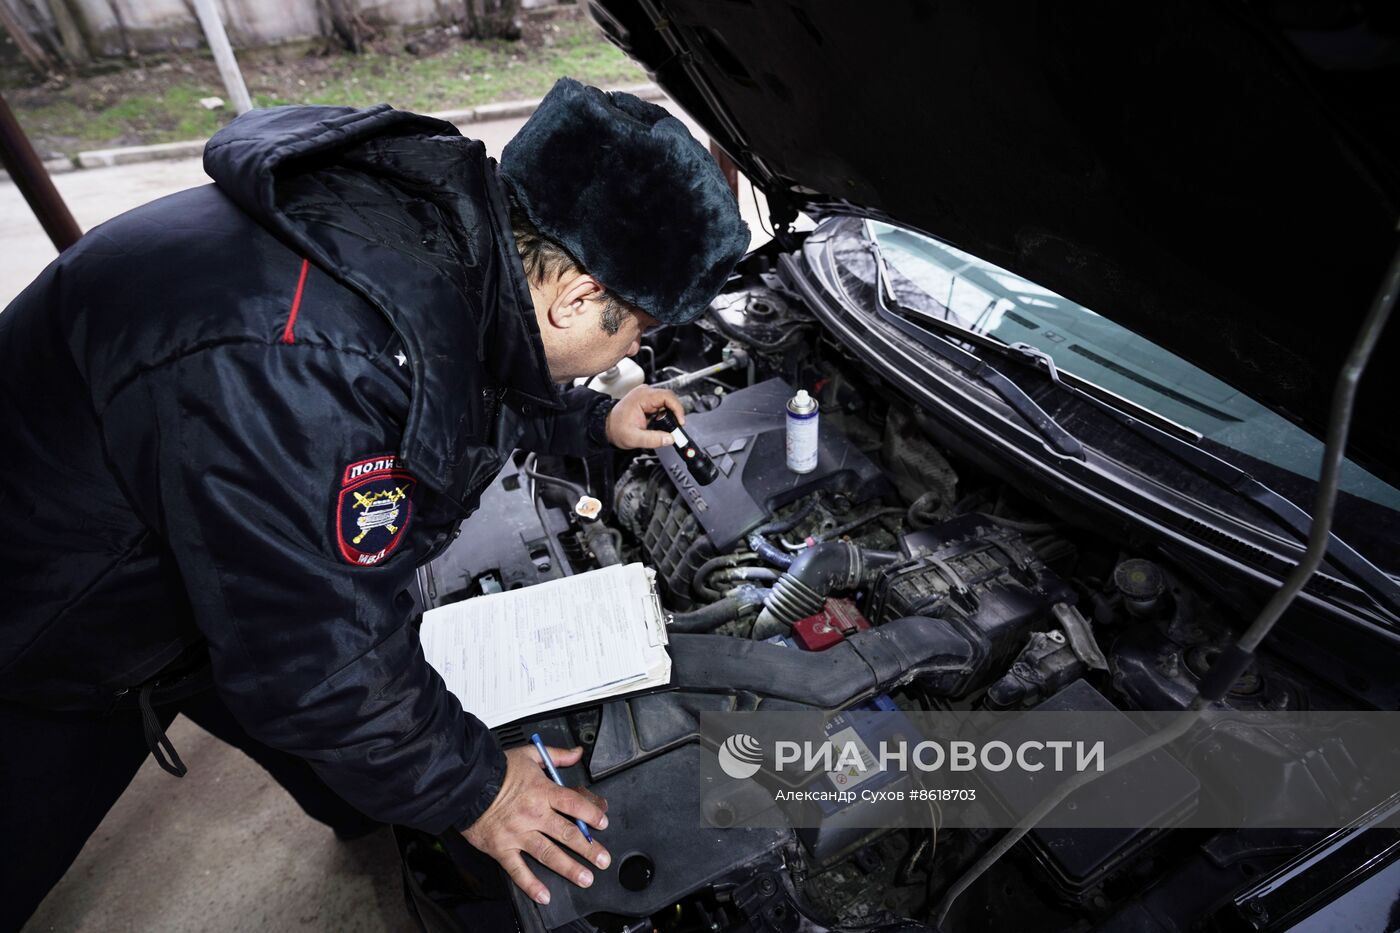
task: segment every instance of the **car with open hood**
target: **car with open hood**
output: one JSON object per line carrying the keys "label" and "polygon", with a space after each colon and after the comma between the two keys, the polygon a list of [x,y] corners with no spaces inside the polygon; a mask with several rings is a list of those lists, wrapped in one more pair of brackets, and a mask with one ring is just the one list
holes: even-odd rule
{"label": "car with open hood", "polygon": [[[621,816],[603,837],[616,863],[587,890],[550,878],[551,904],[530,904],[462,841],[400,833],[409,899],[426,928],[547,931],[1396,929],[1400,847],[1393,820],[1400,798],[1348,828],[1032,832],[938,917],[933,906],[995,841],[996,829],[699,826],[692,797],[706,710],[1181,710],[1302,557],[1310,531],[1334,384],[1396,250],[1400,182],[1400,20],[1382,3],[911,3],[873,6],[735,0],[589,0],[591,15],[694,118],[765,197],[773,238],[746,258],[701,319],[647,336],[637,361],[645,378],[683,396],[690,436],[715,460],[716,480],[697,484],[671,449],[574,461],[516,455],[471,521],[501,534],[465,536],[419,573],[429,607],[635,559],[654,568],[671,625],[671,689],[505,726],[496,735],[509,746],[534,733],[587,751],[566,780],[591,785]],[[1400,440],[1393,415],[1400,336],[1383,333],[1359,387],[1326,557],[1216,709],[1395,711],[1400,704]],[[820,402],[818,467],[797,475],[784,466],[785,404],[801,388]],[[1294,746],[1272,747],[1299,796],[1350,777],[1335,749]],[[1243,810],[1268,807],[1242,777],[1231,790]],[[604,503],[596,522],[572,508],[584,491]],[[1207,790],[1186,787],[1169,812],[1187,812]],[[1242,738],[1237,757],[1265,753]]]}

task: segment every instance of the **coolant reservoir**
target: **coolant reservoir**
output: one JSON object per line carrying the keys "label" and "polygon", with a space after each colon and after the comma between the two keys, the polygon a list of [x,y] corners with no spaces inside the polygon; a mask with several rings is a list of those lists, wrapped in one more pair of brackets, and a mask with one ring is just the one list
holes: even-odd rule
{"label": "coolant reservoir", "polygon": [[629,357],[624,357],[616,366],[593,377],[587,382],[588,387],[611,396],[616,399],[620,399],[630,391],[644,382],[644,372],[641,366]]}

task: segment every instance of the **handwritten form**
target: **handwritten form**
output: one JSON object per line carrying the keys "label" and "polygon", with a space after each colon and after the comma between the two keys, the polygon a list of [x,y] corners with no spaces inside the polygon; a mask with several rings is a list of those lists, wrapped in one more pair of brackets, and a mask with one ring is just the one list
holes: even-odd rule
{"label": "handwritten form", "polygon": [[490,727],[545,712],[669,683],[671,671],[664,620],[655,593],[652,571],[635,563],[613,566],[524,588],[478,597],[428,611],[424,615],[420,634],[424,653],[463,706]]}

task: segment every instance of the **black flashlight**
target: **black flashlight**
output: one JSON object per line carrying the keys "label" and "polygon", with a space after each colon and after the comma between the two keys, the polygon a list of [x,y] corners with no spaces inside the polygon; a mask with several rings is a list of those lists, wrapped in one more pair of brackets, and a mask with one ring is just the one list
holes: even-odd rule
{"label": "black flashlight", "polygon": [[716,479],[719,473],[711,458],[690,439],[678,424],[670,411],[665,408],[650,418],[649,427],[654,430],[661,430],[670,433],[674,441],[675,448],[693,478],[701,485],[708,485]]}

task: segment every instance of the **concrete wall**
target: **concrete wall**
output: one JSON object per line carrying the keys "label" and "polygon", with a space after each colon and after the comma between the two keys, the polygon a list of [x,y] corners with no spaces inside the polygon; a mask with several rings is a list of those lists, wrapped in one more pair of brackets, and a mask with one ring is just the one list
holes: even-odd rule
{"label": "concrete wall", "polygon": [[[72,10],[93,51],[102,56],[121,56],[129,49],[143,53],[199,47],[204,40],[191,6],[184,0],[40,0],[28,6],[51,27],[53,20],[49,4],[63,3]],[[234,47],[260,46],[321,36],[327,33],[327,23],[317,0],[216,0]],[[371,25],[419,26],[457,22],[464,17],[465,0],[349,0],[360,16]],[[556,0],[521,0],[525,9],[551,5]]]}
{"label": "concrete wall", "polygon": [[[194,47],[202,43],[202,34],[190,7],[182,0],[74,0],[93,26],[103,54],[122,54],[122,27],[130,44],[141,52]],[[315,0],[216,0],[232,43],[237,47],[259,46],[324,35],[323,16]],[[354,6],[367,21],[416,26],[436,20],[439,12],[432,0],[367,0]]]}

